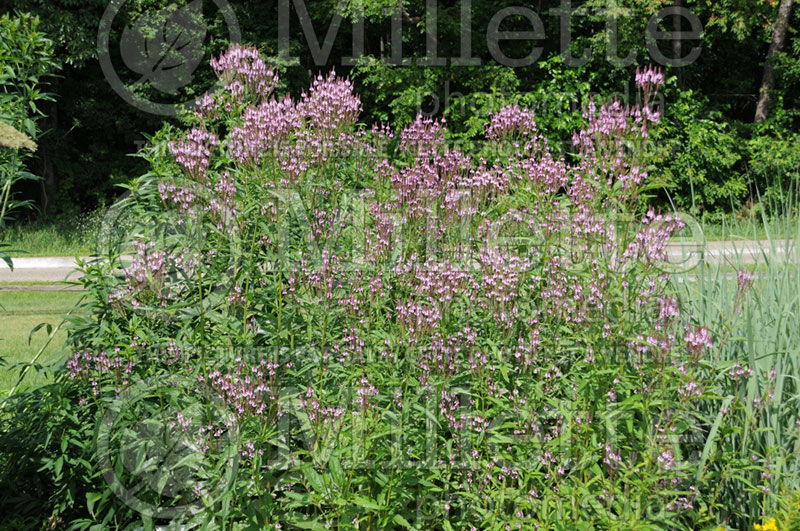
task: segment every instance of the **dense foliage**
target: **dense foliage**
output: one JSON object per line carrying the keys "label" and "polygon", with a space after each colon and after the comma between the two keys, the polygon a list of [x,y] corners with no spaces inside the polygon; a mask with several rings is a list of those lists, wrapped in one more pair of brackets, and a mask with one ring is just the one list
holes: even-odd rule
{"label": "dense foliage", "polygon": [[[233,48],[211,64],[225,87],[201,98],[197,110],[182,116],[183,127],[165,126],[144,153],[151,170],[132,183],[105,236],[102,258],[83,265],[87,316],[70,318],[70,353],[52,384],[13,397],[0,424],[2,477],[7,493],[0,512],[8,524],[80,528],[173,525],[260,529],[439,529],[740,528],[784,508],[776,494],[797,489],[797,409],[780,397],[797,395],[797,386],[781,369],[761,374],[756,360],[726,358],[730,341],[686,310],[687,301],[669,280],[665,242],[685,225],[677,216],[656,214],[640,201],[650,186],[646,163],[651,132],[662,118],[653,103],[665,76],[655,68],[636,71],[642,106],[590,102],[572,139],[575,155],[559,156],[526,109],[507,105],[492,115],[483,132],[488,141],[473,155],[449,143],[443,122],[419,115],[403,128],[359,126],[362,103],[349,80],[321,75],[296,99],[277,92],[278,77],[253,48]],[[751,276],[740,271],[733,310],[737,315],[750,296]]]}
{"label": "dense foliage", "polygon": [[11,211],[28,203],[15,198],[14,184],[25,179],[33,179],[34,175],[27,171],[25,161],[37,148],[36,141],[42,133],[35,120],[41,115],[40,103],[52,98],[43,90],[46,85],[44,78],[53,73],[57,66],[53,58],[52,44],[38,29],[39,19],[24,13],[11,18],[8,14],[0,16],[0,257],[10,265],[10,258],[1,250],[5,246],[3,233]]}
{"label": "dense foliage", "polygon": [[[280,1],[230,0],[246,41],[256,43],[282,72],[283,85],[296,97],[318,73],[336,68],[340,74],[349,74],[365,103],[367,124],[380,120],[400,128],[412,121],[420,110],[448,120],[447,136],[468,143],[483,141],[482,123],[506,104],[520,104],[534,111],[542,131],[552,142],[569,148],[570,136],[591,93],[602,95],[623,94],[631,104],[636,91],[630,82],[635,66],[652,60],[646,37],[647,22],[663,8],[679,4],[696,14],[704,29],[701,40],[661,41],[657,47],[666,58],[690,55],[693,50],[702,50],[695,63],[667,69],[663,126],[669,130],[650,164],[655,175],[671,186],[668,193],[657,193],[656,204],[667,205],[670,200],[696,214],[735,211],[758,202],[759,197],[796,180],[798,147],[797,120],[800,39],[793,33],[799,12],[795,8],[785,48],[769,61],[776,67],[770,118],[765,124],[752,124],[773,27],[778,11],[778,1],[623,0],[609,3],[604,0],[571,1],[570,49],[562,49],[561,1],[543,0],[530,5],[543,22],[544,38],[537,41],[503,41],[500,52],[513,59],[525,58],[539,45],[543,54],[529,66],[513,67],[500,65],[487,44],[487,29],[496,13],[521,2],[390,0],[366,0],[359,2],[289,2],[288,49],[294,61],[279,57]],[[32,189],[24,191],[50,213],[78,213],[110,202],[120,184],[145,170],[138,160],[127,156],[141,148],[142,132],[151,134],[160,128],[162,120],[123,104],[104,78],[96,59],[97,26],[109,2],[102,0],[7,0],[7,7],[37,14],[56,45],[57,58],[65,64],[64,75],[55,85],[58,101],[47,107],[47,127],[55,133],[44,139],[34,173],[47,175],[46,195]],[[117,57],[123,28],[134,25],[147,13],[170,5],[168,0],[139,0],[122,3],[112,26],[112,53],[123,80],[131,86],[139,78]],[[207,57],[224,50],[229,31],[214,2],[203,3],[209,31],[203,43]],[[353,53],[353,23],[361,15],[365,16],[364,55],[354,66],[344,60]],[[181,91],[181,96],[203,94],[213,77],[210,68],[197,70],[194,82]],[[338,13],[344,15],[328,54],[313,58]],[[146,82],[136,88],[140,96],[164,102],[176,99]],[[427,61],[429,19],[435,16],[435,56],[443,58],[440,64]],[[530,21],[520,16],[504,20],[502,30],[531,31]],[[315,35],[305,34],[296,6],[303,4]],[[776,139],[785,149],[786,156],[775,160],[769,148]],[[678,27],[669,15],[658,26],[669,35]],[[393,18],[399,16],[401,51],[393,36]],[[590,61],[565,64],[565,53],[577,61],[591,51]],[[468,34],[472,55],[462,52],[462,35]],[[392,64],[398,52],[408,61],[402,65]],[[689,31],[690,21],[682,18],[680,30]],[[475,59],[465,66],[455,63],[463,57]],[[461,25],[466,8],[470,27]]]}

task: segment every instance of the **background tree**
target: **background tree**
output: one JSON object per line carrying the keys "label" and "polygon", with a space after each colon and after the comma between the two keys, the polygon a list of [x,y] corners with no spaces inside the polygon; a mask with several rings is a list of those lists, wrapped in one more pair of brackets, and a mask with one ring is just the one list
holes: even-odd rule
{"label": "background tree", "polygon": [[755,122],[762,122],[766,120],[768,116],[770,103],[770,92],[773,88],[774,84],[774,64],[775,56],[783,50],[785,44],[788,25],[791,14],[793,4],[793,0],[781,0],[778,11],[777,17],[774,24],[772,36],[764,67],[764,71],[761,84],[758,103],[756,110],[755,117]]}

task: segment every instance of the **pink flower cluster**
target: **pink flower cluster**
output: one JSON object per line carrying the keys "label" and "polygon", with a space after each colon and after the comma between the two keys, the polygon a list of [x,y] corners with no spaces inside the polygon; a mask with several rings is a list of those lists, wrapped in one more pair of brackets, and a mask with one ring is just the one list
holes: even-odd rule
{"label": "pink flower cluster", "polygon": [[178,164],[182,166],[190,177],[196,180],[200,180],[204,177],[209,165],[213,151],[219,144],[219,139],[215,134],[204,129],[195,128],[190,130],[185,140],[170,142],[168,146],[170,152]]}
{"label": "pink flower cluster", "polygon": [[[188,187],[177,185],[172,182],[163,181],[159,183],[159,193],[163,202],[166,204],[175,204],[182,215],[190,212],[195,203],[198,198],[195,191]],[[183,219],[179,219],[179,223],[183,222]]]}
{"label": "pink flower cluster", "polygon": [[650,66],[643,68],[637,67],[635,81],[638,87],[645,88],[650,85],[656,88],[659,87],[665,83],[665,77],[662,70],[657,67]]}
{"label": "pink flower cluster", "polygon": [[150,241],[149,244],[141,240],[134,243],[136,253],[133,257],[130,267],[124,269],[125,278],[128,283],[142,287],[145,286],[156,288],[163,284],[164,278],[167,273],[167,253],[158,246],[155,241]]}
{"label": "pink flower cluster", "polygon": [[728,374],[731,380],[737,382],[740,380],[747,380],[752,374],[752,369],[749,368],[740,364],[737,360],[732,368],[729,369]]}
{"label": "pink flower cluster", "polygon": [[[135,360],[126,360],[121,356],[119,347],[115,347],[113,353],[103,350],[94,354],[88,350],[76,351],[67,361],[67,368],[72,378],[83,378],[91,381],[92,393],[97,397],[100,393],[98,379],[107,376],[112,378],[117,386],[117,393],[121,392],[119,386],[126,386],[136,364]],[[81,403],[85,403],[85,399],[82,399]]]}
{"label": "pink flower cluster", "polygon": [[744,270],[741,269],[737,271],[737,286],[740,293],[743,293],[748,290],[752,286],[754,279],[754,275]]}
{"label": "pink flower cluster", "polygon": [[656,214],[653,210],[649,210],[642,222],[644,226],[636,235],[634,240],[628,245],[623,254],[623,259],[627,261],[666,262],[668,258],[666,250],[667,242],[671,236],[685,227],[685,223],[677,216]]}
{"label": "pink flower cluster", "polygon": [[353,402],[355,407],[361,411],[365,411],[375,404],[372,403],[372,398],[378,395],[378,390],[368,379],[366,375],[362,375],[359,385],[356,389],[356,395]]}
{"label": "pink flower cluster", "polygon": [[685,338],[686,343],[690,353],[695,356],[699,356],[704,350],[713,348],[713,343],[711,335],[707,327],[704,326],[700,327],[699,326],[692,328],[688,328]]}
{"label": "pink flower cluster", "polygon": [[442,148],[445,142],[444,131],[444,123],[419,114],[413,122],[404,128],[401,132],[400,150],[409,153],[416,155],[418,159],[423,159],[431,156],[437,150]]}
{"label": "pink flower cluster", "polygon": [[236,97],[249,96],[257,101],[267,98],[274,90],[278,82],[278,77],[273,70],[269,68],[255,47],[239,46],[232,47],[225,53],[218,58],[212,58],[211,65],[217,75],[225,85],[225,89]]}
{"label": "pink flower cluster", "polygon": [[336,78],[335,71],[331,71],[327,76],[318,75],[314,80],[308,93],[303,94],[297,106],[299,115],[306,120],[312,129],[323,139],[335,139],[342,130],[356,122],[362,110],[360,98],[354,94],[352,82],[347,79]]}
{"label": "pink flower cluster", "polygon": [[533,112],[527,109],[523,109],[516,105],[511,105],[502,108],[499,112],[493,115],[486,134],[489,139],[495,140],[508,139],[517,134],[527,138],[537,131]]}
{"label": "pink flower cluster", "polygon": [[168,276],[180,270],[184,276],[191,276],[199,264],[199,258],[187,249],[177,252],[167,252],[155,241],[145,242],[141,240],[134,240],[134,253],[130,267],[123,268],[124,282],[109,294],[109,303],[120,309],[128,303],[135,309],[139,308],[142,303],[158,304],[165,308],[168,300],[174,300],[180,295],[180,288],[177,284],[168,282]]}
{"label": "pink flower cluster", "polygon": [[244,114],[242,125],[236,126],[231,130],[228,147],[231,158],[243,165],[254,166],[259,164],[262,157],[272,150],[277,150],[299,126],[300,115],[293,101],[288,96],[281,100],[271,99],[256,106],[248,107]]}
{"label": "pink flower cluster", "polygon": [[136,364],[134,360],[126,361],[121,357],[119,348],[115,348],[112,356],[106,349],[94,354],[87,350],[76,352],[67,360],[67,368],[73,378],[79,377],[92,372],[105,372],[113,370],[120,375],[130,375]]}
{"label": "pink flower cluster", "polygon": [[300,403],[306,412],[310,421],[317,426],[331,426],[341,419],[345,413],[345,409],[341,407],[325,406],[320,403],[313,388],[309,387],[304,395],[300,399]]}
{"label": "pink flower cluster", "polygon": [[[212,370],[208,376],[208,384],[215,392],[220,399],[230,407],[239,418],[247,416],[258,416],[266,421],[273,422],[282,414],[278,382],[281,365],[263,360],[259,363],[254,365],[249,365],[238,357],[235,361],[235,369],[231,372],[224,373],[217,369]],[[201,376],[197,378],[202,382],[205,379]]]}

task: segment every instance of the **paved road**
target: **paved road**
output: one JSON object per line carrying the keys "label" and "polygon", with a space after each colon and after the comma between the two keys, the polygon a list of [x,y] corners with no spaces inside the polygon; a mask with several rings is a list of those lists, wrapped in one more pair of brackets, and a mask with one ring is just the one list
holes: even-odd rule
{"label": "paved road", "polygon": [[[756,264],[767,260],[788,261],[797,261],[800,256],[794,241],[778,241],[771,247],[769,241],[758,241],[723,242],[708,242],[703,250],[698,243],[669,243],[668,250],[671,262],[692,265],[698,261],[703,254],[707,263]],[[10,284],[32,282],[44,282],[57,283],[65,280],[74,281],[81,277],[75,270],[75,259],[66,257],[56,257],[38,258],[24,257],[14,259],[14,270],[10,271],[5,263],[0,260],[0,289],[8,289]]]}
{"label": "paved road", "polygon": [[61,257],[34,258],[26,257],[12,259],[14,266],[14,271],[10,270],[5,262],[0,261],[0,283],[25,282],[60,282],[66,280],[74,281],[80,277],[75,271],[76,265],[74,258]]}
{"label": "paved road", "polygon": [[797,262],[800,258],[796,244],[793,240],[779,240],[771,243],[767,240],[745,240],[740,241],[716,241],[706,242],[705,247],[696,242],[668,243],[668,251],[670,262],[692,264],[697,263],[702,255],[706,263],[710,264],[753,265],[770,261]]}

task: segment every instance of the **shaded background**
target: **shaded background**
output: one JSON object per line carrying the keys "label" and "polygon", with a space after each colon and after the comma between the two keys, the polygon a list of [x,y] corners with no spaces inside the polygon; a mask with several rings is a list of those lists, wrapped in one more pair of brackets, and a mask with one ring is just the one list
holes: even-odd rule
{"label": "shaded background", "polygon": [[[567,145],[589,95],[635,94],[631,79],[636,66],[650,63],[644,35],[647,21],[660,9],[677,3],[662,0],[576,1],[571,4],[581,15],[572,18],[572,54],[578,57],[585,48],[592,49],[592,61],[576,69],[561,62],[559,18],[547,13],[561,2],[541,0],[523,3],[541,16],[547,37],[540,42],[505,41],[500,45],[505,56],[524,58],[534,45],[545,48],[538,62],[513,69],[496,63],[487,46],[486,31],[492,16],[504,7],[518,6],[524,2],[471,0],[472,55],[480,60],[480,66],[427,66],[417,60],[426,56],[426,0],[366,0],[362,2],[305,1],[317,38],[322,41],[337,8],[345,15],[325,65],[315,64],[293,3],[290,16],[290,51],[299,60],[293,64],[278,58],[278,1],[231,0],[245,41],[257,45],[280,69],[282,89],[298,94],[318,72],[331,70],[352,77],[364,104],[363,122],[385,121],[397,126],[409,122],[419,110],[446,117],[452,140],[468,144],[481,139],[486,116],[506,103],[517,102],[535,109],[539,126],[555,143]],[[800,86],[800,39],[795,30],[798,18],[797,8],[789,19],[784,48],[767,63],[775,67],[772,102],[766,122],[754,123],[759,91],[780,6],[777,0],[725,0],[712,2],[687,0],[680,3],[698,16],[705,29],[701,42],[660,42],[660,48],[666,56],[687,55],[695,45],[703,48],[698,60],[688,67],[667,69],[669,80],[664,91],[666,120],[655,134],[659,148],[652,156],[652,172],[671,187],[652,199],[656,204],[674,203],[697,214],[749,211],[764,194],[776,194],[797,181],[800,164],[797,105]],[[19,213],[20,220],[73,217],[111,203],[121,190],[116,186],[146,171],[143,161],[131,156],[146,138],[162,126],[164,118],[142,112],[122,101],[105,80],[96,55],[97,28],[107,4],[106,0],[4,0],[2,10],[32,12],[42,20],[41,28],[53,42],[61,69],[49,85],[56,101],[43,104],[41,148],[28,166],[44,180],[18,184],[22,197],[33,200],[38,209]],[[227,47],[228,29],[212,0],[204,0],[203,9],[210,28],[204,42],[207,55],[191,82],[174,100],[145,83],[136,90],[144,97],[157,102],[181,101],[202,93],[214,80],[206,59]],[[462,2],[453,0],[438,0],[436,42],[440,58],[460,57]],[[171,4],[161,0],[128,0],[115,20],[111,37],[112,58],[122,80],[132,84],[137,78],[118,57],[121,31],[143,14]],[[341,59],[352,54],[352,18],[365,15],[365,54],[357,66],[344,66]],[[606,58],[609,43],[606,21],[610,15],[617,18],[619,55],[636,54],[634,65],[616,66]],[[391,14],[396,12],[402,6],[402,54],[412,65],[396,67],[387,61],[392,54]],[[517,16],[505,20],[500,30],[530,30],[530,22]],[[660,25],[665,32],[677,29],[671,16]]]}

